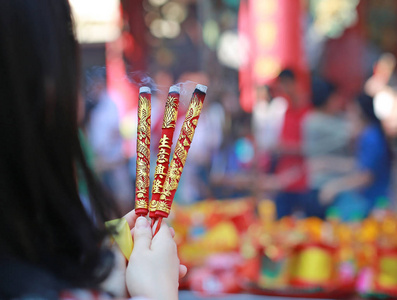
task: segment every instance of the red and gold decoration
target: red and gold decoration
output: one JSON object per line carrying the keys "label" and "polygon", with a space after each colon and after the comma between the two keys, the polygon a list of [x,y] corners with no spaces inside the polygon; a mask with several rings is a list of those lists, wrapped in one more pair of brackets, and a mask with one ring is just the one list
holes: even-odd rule
{"label": "red and gold decoration", "polygon": [[162,218],[167,218],[170,212],[173,199],[179,183],[198,121],[206,94],[207,87],[198,83],[193,93],[178,140],[170,166],[169,161],[178,112],[180,90],[178,86],[172,86],[169,91],[166,103],[163,121],[161,138],[159,144],[159,152],[157,156],[157,162],[152,190],[152,200],[149,205],[150,171],[150,148],[151,126],[151,90],[147,87],[141,87],[139,96],[138,111],[137,148],[135,211],[137,215],[146,216],[150,210],[150,216],[152,219],[152,227],[155,219],[160,218],[157,227],[156,234],[160,227]]}
{"label": "red and gold decoration", "polygon": [[290,283],[299,287],[327,287],[334,282],[336,274],[336,248],[335,248],[323,243],[302,243],[294,248],[291,256],[290,275]]}
{"label": "red and gold decoration", "polygon": [[343,222],[336,213],[326,221],[313,217],[302,219],[286,217],[276,221],[274,202],[270,200],[255,201],[252,197],[239,199],[206,200],[190,205],[179,206],[174,204],[172,225],[176,232],[175,237],[181,262],[189,267],[189,275],[180,283],[185,287],[209,297],[226,293],[247,292],[261,295],[303,298],[342,299],[350,299],[355,293],[371,299],[397,299],[397,213],[389,211],[378,212],[363,220],[352,222]]}
{"label": "red and gold decoration", "polygon": [[391,248],[387,249],[378,249],[377,254],[377,261],[375,267],[375,287],[378,291],[395,296],[397,296],[397,248]]}
{"label": "red and gold decoration", "polygon": [[178,186],[180,179],[193,138],[200,114],[203,106],[203,102],[206,95],[207,86],[202,85],[197,85],[190,102],[186,115],[174,152],[173,158],[170,165],[159,202],[157,204],[156,217],[167,218],[170,212],[172,202]]}
{"label": "red and gold decoration", "polygon": [[170,87],[166,102],[162,128],[161,138],[159,144],[159,152],[157,156],[157,162],[152,189],[152,198],[150,202],[149,211],[150,211],[149,216],[153,221],[156,217],[157,205],[161,195],[169,167],[169,162],[171,153],[171,149],[178,113],[180,92],[180,88],[174,85]]}
{"label": "red and gold decoration", "polygon": [[150,149],[151,127],[151,90],[147,87],[141,87],[140,89],[138,105],[138,117],[137,140],[136,178],[135,207],[135,211],[137,215],[146,216],[149,210],[149,198],[150,176]]}

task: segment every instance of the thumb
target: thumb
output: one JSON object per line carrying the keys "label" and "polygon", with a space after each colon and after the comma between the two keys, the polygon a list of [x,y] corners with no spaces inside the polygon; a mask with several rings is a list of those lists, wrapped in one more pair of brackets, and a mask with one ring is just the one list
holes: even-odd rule
{"label": "thumb", "polygon": [[151,242],[152,238],[152,233],[149,222],[143,217],[139,217],[136,222],[135,224],[134,231],[134,251],[135,249],[139,251],[143,250],[148,250],[150,247]]}

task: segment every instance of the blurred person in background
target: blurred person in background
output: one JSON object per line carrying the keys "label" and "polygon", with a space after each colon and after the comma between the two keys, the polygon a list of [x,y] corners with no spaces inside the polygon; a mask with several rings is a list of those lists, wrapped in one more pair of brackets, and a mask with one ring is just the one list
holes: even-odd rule
{"label": "blurred person in background", "polygon": [[216,199],[244,197],[252,194],[253,173],[254,151],[254,146],[251,128],[251,116],[238,109],[239,106],[237,94],[230,91],[224,91],[220,96],[221,102],[224,112],[222,116],[223,120],[223,133],[219,146],[213,154],[210,173],[211,192]]}
{"label": "blurred person in background", "polygon": [[391,176],[392,151],[379,120],[376,116],[374,110],[373,98],[366,94],[360,94],[357,99],[357,104],[355,107],[355,114],[357,118],[355,121],[358,134],[356,149],[356,156],[355,169],[347,175],[331,180],[322,187],[319,194],[319,199],[324,205],[333,204],[333,208],[337,209],[343,220],[354,220],[364,218],[369,215],[379,202],[384,202],[389,200]]}
{"label": "blurred person in background", "polygon": [[393,74],[396,64],[396,59],[393,54],[389,53],[383,53],[379,58],[375,64],[373,68],[373,73],[371,76],[365,83],[364,89],[365,93],[372,97],[374,97],[380,92],[387,88],[390,84],[393,78]]}
{"label": "blurred person in background", "polygon": [[269,86],[262,86],[257,89],[257,99],[252,114],[252,127],[255,140],[256,152],[256,158],[257,166],[260,170],[258,171],[270,172],[273,170],[275,161],[274,150],[279,143],[280,135],[285,114],[288,104],[286,100],[282,97],[278,97],[272,98],[271,92]]}
{"label": "blurred person in background", "polygon": [[[84,159],[78,136],[79,49],[74,34],[70,8],[67,0],[14,0],[1,2],[0,17],[0,91],[2,96],[0,111],[0,137],[3,142],[0,157],[0,299],[89,299],[103,296],[109,298],[113,295],[118,297],[139,296],[155,299],[178,299],[178,275],[186,273],[186,269],[180,266],[172,231],[165,224],[153,239],[148,221],[143,217],[138,218],[133,211],[125,217],[134,231],[134,248],[128,264],[117,248],[111,249],[109,245],[110,233],[105,227],[105,221],[120,216],[116,204],[99,185]],[[82,205],[77,186],[79,168],[87,184],[90,203],[94,218],[90,216]]]}
{"label": "blurred person in background", "polygon": [[376,115],[381,122],[386,134],[390,137],[397,137],[397,96],[396,91],[397,83],[394,74],[396,63],[396,59],[394,55],[390,53],[385,53],[380,56],[373,69],[373,73],[371,76],[365,83],[364,89],[367,94],[374,98],[374,110]]}
{"label": "blurred person in background", "polygon": [[123,213],[130,211],[133,207],[133,182],[129,174],[128,164],[123,152],[123,140],[120,131],[120,124],[119,113],[116,105],[107,92],[106,85],[106,70],[102,67],[95,67],[87,72],[87,98],[89,109],[87,109],[87,118],[86,131],[89,143],[92,149],[94,156],[94,169],[105,185],[113,194],[117,200]]}
{"label": "blurred person in background", "polygon": [[335,86],[328,82],[322,79],[314,77],[312,80],[312,91],[311,100],[313,109],[306,116],[303,121],[303,147],[308,167],[308,182],[310,190],[310,195],[307,200],[306,212],[307,216],[316,216],[325,219],[326,206],[320,204],[318,197],[319,190],[328,182],[349,171],[353,168],[354,160],[348,156],[351,136],[351,129],[346,117],[340,114],[337,104],[337,99],[338,95]]}
{"label": "blurred person in background", "polygon": [[[394,55],[390,53],[383,53],[376,62],[373,68],[373,73],[369,79],[365,83],[365,91],[374,98],[374,110],[376,115],[380,120],[386,135],[391,141],[393,152],[396,153],[397,149],[397,79],[395,73],[396,59]],[[397,185],[397,165],[395,161],[393,161],[392,190],[394,204],[393,202],[394,209],[396,205]]]}
{"label": "blurred person in background", "polygon": [[262,185],[272,189],[276,189],[277,193],[275,199],[278,219],[279,218],[293,214],[296,210],[305,211],[306,207],[305,203],[308,193],[306,164],[302,149],[302,121],[308,111],[307,99],[303,98],[301,93],[298,92],[298,86],[295,73],[289,69],[283,69],[277,78],[275,96],[281,97],[285,99],[288,105],[284,116],[279,143],[276,149],[278,156],[275,171],[276,176],[263,179]]}

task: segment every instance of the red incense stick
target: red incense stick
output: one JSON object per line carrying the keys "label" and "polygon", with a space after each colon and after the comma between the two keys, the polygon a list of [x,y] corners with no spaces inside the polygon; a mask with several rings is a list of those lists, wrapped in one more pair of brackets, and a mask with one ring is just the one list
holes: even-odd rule
{"label": "red incense stick", "polygon": [[180,93],[180,88],[174,85],[170,87],[166,102],[163,120],[161,138],[159,144],[159,152],[157,156],[157,162],[152,189],[152,199],[150,202],[149,211],[149,217],[152,218],[152,225],[153,227],[156,217],[157,204],[160,199],[161,194],[169,167],[169,163],[174,133],[177,119]]}
{"label": "red incense stick", "polygon": [[193,93],[177,143],[174,152],[173,157],[164,184],[163,190],[157,205],[155,215],[159,219],[154,236],[160,228],[162,222],[162,218],[167,218],[170,212],[171,207],[180,179],[194,135],[198,120],[203,106],[203,102],[206,95],[207,87],[203,85],[198,84]]}
{"label": "red incense stick", "polygon": [[148,215],[149,199],[150,175],[150,148],[151,126],[151,91],[149,87],[141,87],[139,92],[138,111],[137,145],[136,172],[136,181],[135,204],[135,211],[137,215],[144,216]]}

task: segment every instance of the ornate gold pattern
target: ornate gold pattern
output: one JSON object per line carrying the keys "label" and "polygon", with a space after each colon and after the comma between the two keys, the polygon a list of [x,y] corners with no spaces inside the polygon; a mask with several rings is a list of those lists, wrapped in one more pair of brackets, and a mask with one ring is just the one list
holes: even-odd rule
{"label": "ornate gold pattern", "polygon": [[137,151],[138,157],[147,159],[146,158],[150,157],[150,149],[147,144],[146,141],[138,140]]}
{"label": "ornate gold pattern", "polygon": [[154,200],[153,199],[150,203],[149,210],[152,211],[156,211],[157,209],[157,205],[158,201]]}
{"label": "ornate gold pattern", "polygon": [[186,146],[190,146],[190,143],[189,143],[186,138],[182,144],[179,140],[177,144],[174,152],[176,156],[177,157],[179,158],[183,166],[184,166],[187,158],[187,151],[185,150],[185,143],[189,144],[187,145]]}
{"label": "ornate gold pattern", "polygon": [[146,209],[148,208],[148,205],[146,201],[144,200],[136,200],[135,205],[135,209],[141,208]]}
{"label": "ornate gold pattern", "polygon": [[139,124],[138,129],[138,133],[140,134],[139,138],[146,139],[144,138],[149,138],[150,140],[151,134],[150,127],[151,123],[150,119],[151,111],[151,104],[149,99],[145,97],[141,96],[139,96],[138,111],[138,117],[141,121]]}
{"label": "ornate gold pattern", "polygon": [[167,174],[163,173],[165,172],[166,166],[162,165],[162,164],[166,164],[168,165],[170,153],[166,149],[171,149],[170,142],[169,144],[170,138],[169,139],[165,133],[161,139],[160,138],[159,148],[159,152],[157,156],[157,164],[155,170],[155,180],[153,184],[152,193],[161,193],[162,189],[161,181],[157,179],[160,178],[164,178],[162,177]]}
{"label": "ornate gold pattern", "polygon": [[163,165],[159,164],[158,164],[155,169],[155,174],[158,175],[166,175],[164,172],[165,167]]}
{"label": "ornate gold pattern", "polygon": [[157,162],[162,164],[164,163],[168,163],[168,158],[169,154],[167,153],[166,149],[162,148],[160,148],[158,155],[158,157]]}
{"label": "ornate gold pattern", "polygon": [[137,131],[137,159],[136,166],[137,170],[136,183],[136,208],[141,208],[148,209],[148,191],[150,184],[150,180],[149,176],[150,170],[150,152],[151,122],[150,118],[151,112],[151,106],[150,99],[139,95],[138,112],[138,119],[139,119]]}
{"label": "ornate gold pattern", "polygon": [[162,148],[169,148],[170,150],[171,146],[169,144],[169,140],[170,140],[165,133],[161,139],[160,138],[159,147]]}
{"label": "ornate gold pattern", "polygon": [[161,193],[163,187],[160,180],[155,180],[153,184],[152,193]]}
{"label": "ornate gold pattern", "polygon": [[170,213],[170,209],[169,205],[165,202],[163,201],[159,201],[157,204],[157,205],[156,209],[160,211],[162,211],[168,214]]}
{"label": "ornate gold pattern", "polygon": [[165,128],[175,128],[175,126],[177,118],[178,110],[179,103],[177,98],[170,96],[167,99],[165,109],[163,123],[162,127]]}
{"label": "ornate gold pattern", "polygon": [[189,106],[183,126],[183,129],[186,135],[190,142],[192,141],[195,130],[195,126],[197,125],[197,120],[193,125],[194,120],[193,119],[199,116],[201,112],[203,104],[198,98],[195,94]]}
{"label": "ornate gold pattern", "polygon": [[[170,166],[164,185],[162,194],[160,199],[164,201],[159,203],[166,203],[167,199],[171,196],[172,192],[177,189],[184,166],[186,162],[188,151],[190,147],[194,134],[196,125],[197,125],[197,120],[201,112],[203,104],[197,96],[198,95],[194,95],[190,103],[182,128],[181,133],[178,139],[174,152],[174,156],[171,162]],[[157,206],[157,210],[159,210],[159,204]]]}

